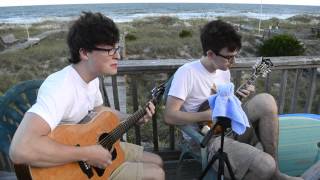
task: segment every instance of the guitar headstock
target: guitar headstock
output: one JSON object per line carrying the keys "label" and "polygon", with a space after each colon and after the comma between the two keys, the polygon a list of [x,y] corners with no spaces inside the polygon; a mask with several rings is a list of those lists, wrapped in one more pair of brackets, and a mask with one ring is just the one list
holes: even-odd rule
{"label": "guitar headstock", "polygon": [[273,66],[273,64],[269,58],[267,58],[261,57],[261,60],[256,63],[253,67],[253,73],[255,76],[259,76],[266,77],[266,76],[270,71],[271,73],[271,69]]}
{"label": "guitar headstock", "polygon": [[156,103],[160,102],[162,96],[165,90],[165,83],[164,83],[160,85],[155,87],[151,90],[151,93],[152,99],[151,99],[154,104],[158,104]]}

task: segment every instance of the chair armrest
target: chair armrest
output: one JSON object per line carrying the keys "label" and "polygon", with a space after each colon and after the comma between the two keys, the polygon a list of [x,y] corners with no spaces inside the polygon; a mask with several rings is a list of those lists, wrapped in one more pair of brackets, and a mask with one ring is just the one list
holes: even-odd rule
{"label": "chair armrest", "polygon": [[202,141],[204,137],[204,136],[197,131],[191,127],[187,125],[180,125],[182,126],[177,126],[181,131],[185,133],[189,136],[200,146],[200,144]]}

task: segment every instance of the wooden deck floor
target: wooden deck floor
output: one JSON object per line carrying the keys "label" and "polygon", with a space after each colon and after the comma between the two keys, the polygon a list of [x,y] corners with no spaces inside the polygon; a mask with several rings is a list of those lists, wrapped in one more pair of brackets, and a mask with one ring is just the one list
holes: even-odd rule
{"label": "wooden deck floor", "polygon": [[[191,180],[195,179],[200,176],[201,170],[201,164],[197,162],[194,160],[185,160],[183,164],[182,165],[181,174],[180,178],[176,176],[176,173],[178,161],[165,161],[164,167],[166,175],[166,180]],[[3,180],[16,180],[16,178],[14,174],[12,173],[1,171],[0,172],[0,179]]]}
{"label": "wooden deck floor", "polygon": [[180,173],[180,177],[177,177],[176,174],[177,169],[178,161],[165,161],[164,168],[166,175],[166,180],[192,180],[196,179],[200,176],[201,172],[201,164],[194,160],[190,159],[191,160],[185,160],[182,165]]}

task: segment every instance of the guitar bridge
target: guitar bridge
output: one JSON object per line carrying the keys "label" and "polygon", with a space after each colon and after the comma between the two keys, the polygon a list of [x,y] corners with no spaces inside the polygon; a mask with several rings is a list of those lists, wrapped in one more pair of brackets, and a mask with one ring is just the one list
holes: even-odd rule
{"label": "guitar bridge", "polygon": [[85,173],[89,179],[94,175],[92,169],[90,165],[83,161],[78,161],[80,167],[83,173]]}
{"label": "guitar bridge", "polygon": [[[94,175],[91,166],[84,161],[78,161],[78,163],[83,173],[86,174],[89,179]],[[78,144],[75,146],[79,147],[80,145]]]}

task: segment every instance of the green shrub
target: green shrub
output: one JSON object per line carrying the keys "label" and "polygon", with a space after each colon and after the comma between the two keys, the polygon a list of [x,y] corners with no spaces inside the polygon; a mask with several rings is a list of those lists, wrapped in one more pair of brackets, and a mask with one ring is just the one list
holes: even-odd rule
{"label": "green shrub", "polygon": [[137,37],[134,35],[129,33],[129,34],[126,35],[125,38],[126,41],[132,41],[137,40]]}
{"label": "green shrub", "polygon": [[181,38],[192,37],[192,32],[188,30],[183,30],[179,33],[179,37]]}
{"label": "green shrub", "polygon": [[282,35],[277,35],[265,41],[264,42],[259,48],[258,46],[258,51],[260,56],[270,56],[268,57],[277,56],[296,56],[303,55],[303,54],[305,50],[302,44],[295,37],[291,35],[284,34]]}
{"label": "green shrub", "polygon": [[160,23],[160,24],[168,26],[168,25],[172,25],[180,20],[178,19],[180,18],[168,16],[159,16],[161,17],[157,17],[154,19],[155,23]]}

